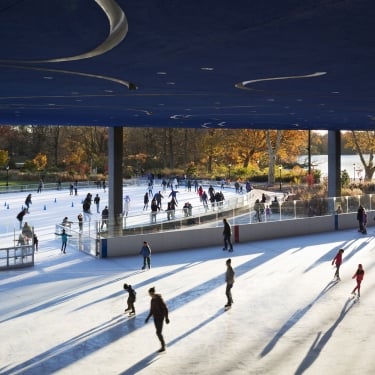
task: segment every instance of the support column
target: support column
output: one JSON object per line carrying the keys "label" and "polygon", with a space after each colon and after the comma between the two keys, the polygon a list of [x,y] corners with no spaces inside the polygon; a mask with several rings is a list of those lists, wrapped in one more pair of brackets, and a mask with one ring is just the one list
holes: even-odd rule
{"label": "support column", "polygon": [[109,232],[120,232],[122,228],[123,196],[122,189],[123,179],[122,172],[123,150],[123,127],[109,127],[108,154],[109,154],[108,163],[108,171],[109,187],[108,198],[109,220]]}
{"label": "support column", "polygon": [[339,130],[335,131],[328,131],[328,197],[341,197],[341,134]]}

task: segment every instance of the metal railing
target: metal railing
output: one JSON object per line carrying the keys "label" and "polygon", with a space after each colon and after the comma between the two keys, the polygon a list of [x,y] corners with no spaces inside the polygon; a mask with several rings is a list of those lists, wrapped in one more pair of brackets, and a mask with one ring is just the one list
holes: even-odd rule
{"label": "metal railing", "polygon": [[86,253],[90,255],[94,256],[98,255],[98,234],[99,232],[97,228],[98,223],[95,221],[91,221],[85,225],[80,228],[78,223],[73,222],[69,225],[56,224],[55,229],[56,239],[62,238],[57,234],[61,234],[63,229],[69,235],[68,240],[70,245],[78,250]]}
{"label": "metal railing", "polygon": [[152,233],[173,230],[190,229],[197,225],[218,225],[224,217],[230,219],[232,224],[252,224],[260,222],[300,219],[309,217],[351,213],[356,212],[361,204],[367,211],[372,211],[375,207],[375,194],[326,198],[313,198],[309,200],[296,200],[291,196],[276,195],[272,192],[273,199],[268,199],[266,203],[257,203],[261,194],[254,190],[250,193],[241,194],[233,198],[226,200],[219,205],[199,206],[192,207],[191,212],[181,209],[176,210],[173,217],[168,211],[160,211],[153,215],[149,212],[136,215],[120,216],[113,221],[107,220],[103,223],[100,219],[95,225],[101,237],[108,237],[122,235],[130,235]]}
{"label": "metal railing", "polygon": [[0,270],[29,267],[34,265],[34,244],[30,245],[26,245],[16,246],[5,248],[0,249]]}

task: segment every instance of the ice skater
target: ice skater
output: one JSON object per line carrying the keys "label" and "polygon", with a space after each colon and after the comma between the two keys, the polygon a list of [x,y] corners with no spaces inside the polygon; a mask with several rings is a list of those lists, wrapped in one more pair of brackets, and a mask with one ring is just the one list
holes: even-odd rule
{"label": "ice skater", "polygon": [[68,237],[73,237],[65,232],[65,228],[64,230],[63,228],[62,233],[55,233],[56,235],[61,236],[62,239],[61,252],[65,254],[66,253],[66,249]]}
{"label": "ice skater", "polygon": [[156,330],[156,334],[161,343],[161,347],[157,352],[163,352],[166,350],[165,345],[166,347],[164,338],[162,334],[164,318],[167,325],[169,324],[168,309],[161,295],[155,293],[155,288],[153,287],[149,289],[149,294],[151,298],[151,302],[150,311],[145,321],[146,324],[152,315],[153,317]]}
{"label": "ice skater", "polygon": [[355,294],[356,290],[358,293],[358,298],[360,298],[360,289],[361,283],[364,277],[365,272],[363,268],[362,264],[359,264],[357,269],[355,273],[352,277],[352,279],[356,279],[356,286],[353,290],[352,293],[355,297],[356,293]]}
{"label": "ice skater", "polygon": [[142,255],[143,259],[143,265],[142,270],[146,269],[146,265],[147,266],[149,270],[151,267],[151,249],[146,240],[145,242],[144,240],[143,245],[140,251],[140,255]]}
{"label": "ice skater", "polygon": [[234,282],[235,271],[233,269],[231,263],[231,259],[227,259],[226,264],[227,268],[225,276],[226,285],[226,289],[225,293],[227,298],[227,304],[225,305],[225,309],[229,309],[233,303],[233,300],[231,290],[233,286]]}
{"label": "ice skater", "polygon": [[125,312],[129,312],[129,316],[135,315],[135,309],[134,304],[136,300],[136,293],[132,286],[125,283],[123,286],[124,290],[126,290],[128,293],[127,303],[127,307],[125,310]]}
{"label": "ice skater", "polygon": [[22,211],[20,211],[16,217],[20,224],[20,229],[22,229],[22,227],[23,219],[27,212],[27,208],[23,208]]}
{"label": "ice skater", "polygon": [[29,213],[29,207],[31,203],[32,205],[32,194],[28,194],[25,200],[25,204],[27,208],[27,213]]}
{"label": "ice skater", "polygon": [[147,210],[148,209],[149,197],[148,192],[146,192],[144,196],[144,203],[143,210]]}
{"label": "ice skater", "polygon": [[341,280],[339,274],[339,270],[342,263],[342,256],[344,252],[343,248],[342,250],[341,248],[333,259],[331,263],[333,266],[335,263],[336,267],[336,272],[335,270],[334,279],[335,277],[337,281],[339,281]]}
{"label": "ice skater", "polygon": [[224,246],[223,250],[228,250],[228,244],[229,246],[229,252],[233,252],[233,246],[231,240],[231,234],[232,234],[230,225],[225,217],[223,220],[224,228],[223,232],[224,242]]}

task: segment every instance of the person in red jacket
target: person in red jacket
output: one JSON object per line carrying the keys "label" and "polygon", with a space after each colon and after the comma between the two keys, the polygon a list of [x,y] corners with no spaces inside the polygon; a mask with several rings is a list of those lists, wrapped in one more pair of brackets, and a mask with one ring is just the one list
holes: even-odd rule
{"label": "person in red jacket", "polygon": [[362,264],[359,264],[357,269],[355,273],[352,277],[354,279],[355,277],[357,283],[355,288],[353,289],[352,293],[353,295],[357,294],[355,292],[357,289],[358,293],[358,298],[360,298],[360,288],[362,280],[363,280],[365,271],[364,270]]}
{"label": "person in red jacket", "polygon": [[335,263],[336,267],[336,270],[334,275],[334,279],[335,277],[337,281],[339,281],[341,280],[339,274],[339,270],[342,263],[342,255],[344,252],[343,248],[342,250],[341,248],[333,259],[331,263],[333,266]]}

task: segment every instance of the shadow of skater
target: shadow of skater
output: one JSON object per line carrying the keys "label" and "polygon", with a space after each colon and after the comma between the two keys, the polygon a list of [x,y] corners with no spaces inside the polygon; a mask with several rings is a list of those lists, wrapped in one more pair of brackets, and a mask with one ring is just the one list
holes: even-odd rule
{"label": "shadow of skater", "polygon": [[269,353],[275,346],[280,339],[312,308],[312,306],[321,298],[333,287],[338,283],[335,281],[330,281],[314,300],[302,309],[297,310],[285,323],[279,330],[268,344],[264,348],[260,354],[261,357],[263,357]]}
{"label": "shadow of skater", "polygon": [[349,298],[345,303],[336,322],[328,330],[323,336],[321,336],[322,332],[319,332],[310,349],[301,363],[297,369],[294,375],[300,375],[310,367],[315,361],[319,356],[322,350],[331,338],[335,330],[345,317],[348,312],[349,312],[356,302],[356,300]]}

